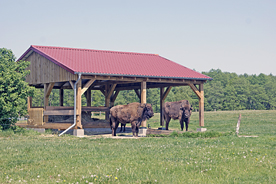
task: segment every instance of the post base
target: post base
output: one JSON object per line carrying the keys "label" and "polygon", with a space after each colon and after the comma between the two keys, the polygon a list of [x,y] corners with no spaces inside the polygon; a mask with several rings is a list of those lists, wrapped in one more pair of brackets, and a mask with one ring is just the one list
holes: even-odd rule
{"label": "post base", "polygon": [[73,135],[77,137],[84,137],[84,129],[74,129],[73,131]]}
{"label": "post base", "polygon": [[207,131],[207,128],[197,128],[197,132],[203,132]]}
{"label": "post base", "polygon": [[145,137],[146,137],[147,129],[146,127],[140,127],[139,131],[138,136]]}

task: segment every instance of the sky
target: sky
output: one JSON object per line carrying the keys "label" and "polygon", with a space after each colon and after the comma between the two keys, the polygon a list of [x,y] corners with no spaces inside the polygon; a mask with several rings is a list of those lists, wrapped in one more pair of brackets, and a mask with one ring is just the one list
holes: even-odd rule
{"label": "sky", "polygon": [[276,75],[276,0],[270,0],[184,0],[75,0],[0,0],[0,48],[10,48],[18,59],[31,45],[53,46],[118,51],[146,53],[156,54],[194,70],[201,72],[213,69],[219,69],[225,72],[233,72],[240,74],[259,75],[260,73]]}

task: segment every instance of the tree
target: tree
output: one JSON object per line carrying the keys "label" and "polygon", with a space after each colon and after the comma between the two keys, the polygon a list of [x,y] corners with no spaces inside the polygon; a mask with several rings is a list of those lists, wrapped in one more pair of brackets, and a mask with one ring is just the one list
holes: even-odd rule
{"label": "tree", "polygon": [[26,69],[30,62],[21,61],[15,62],[15,57],[11,50],[5,48],[1,48],[0,51],[0,129],[7,129],[16,122],[18,117],[23,116],[27,114],[26,102],[28,96],[33,96],[34,88],[29,86],[25,81],[25,76],[29,73]]}

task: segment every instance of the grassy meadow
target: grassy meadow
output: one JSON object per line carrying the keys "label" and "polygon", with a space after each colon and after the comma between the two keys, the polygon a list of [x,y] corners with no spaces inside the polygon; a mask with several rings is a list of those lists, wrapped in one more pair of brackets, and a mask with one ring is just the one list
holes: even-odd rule
{"label": "grassy meadow", "polygon": [[[68,135],[60,137],[48,131],[44,134],[26,130],[19,130],[15,133],[10,131],[0,132],[0,183],[126,183],[250,183],[276,183],[276,111],[259,111],[241,111],[205,112],[205,127],[209,133],[212,138],[190,138],[183,136],[155,137],[148,137],[136,139],[116,139],[91,136],[83,138],[78,138]],[[193,112],[188,133],[193,134],[198,127],[198,114]],[[239,115],[242,115],[241,121],[240,134],[249,136],[253,135],[259,137],[238,137],[234,134]],[[157,114],[148,122],[153,129],[159,127],[159,115]],[[180,130],[180,126],[178,121],[171,121],[170,129]]]}

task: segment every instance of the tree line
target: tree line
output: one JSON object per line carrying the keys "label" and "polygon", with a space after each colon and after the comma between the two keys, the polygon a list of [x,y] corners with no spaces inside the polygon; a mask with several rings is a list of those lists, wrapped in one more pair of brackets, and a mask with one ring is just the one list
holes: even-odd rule
{"label": "tree line", "polygon": [[[219,69],[213,69],[208,72],[204,72],[202,73],[213,78],[213,81],[207,81],[204,85],[205,107],[206,111],[238,110],[265,110],[276,109],[276,76],[263,74],[255,75],[247,75],[249,74],[238,75],[235,73],[223,72]],[[198,98],[189,86],[181,86],[179,87],[173,87],[170,92],[165,101],[176,101],[185,99],[189,100],[195,110],[198,110]],[[133,102],[140,102],[134,90],[128,90],[126,91],[120,91],[114,105],[127,104]],[[154,112],[160,112],[160,101],[159,96],[160,92],[159,88],[147,89],[147,103],[152,104]],[[104,106],[105,101],[104,96],[100,91],[92,91],[91,93],[92,106]],[[64,90],[64,106],[73,106],[74,102],[73,90]],[[34,105],[39,106],[43,106],[43,89],[36,89],[33,100]],[[49,99],[50,105],[57,106],[59,105],[59,91],[54,89],[53,90]],[[86,106],[86,100],[84,96],[82,98],[82,105]]]}

